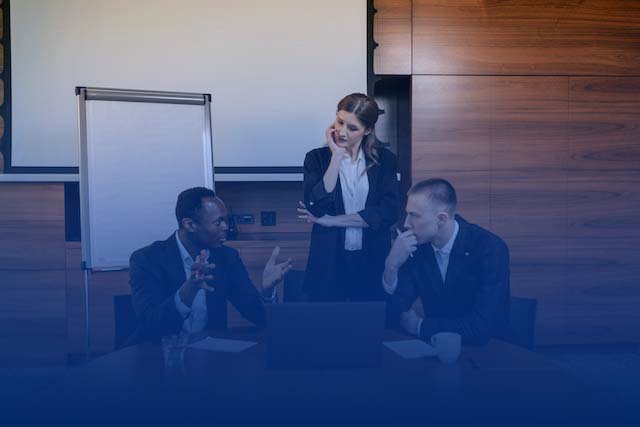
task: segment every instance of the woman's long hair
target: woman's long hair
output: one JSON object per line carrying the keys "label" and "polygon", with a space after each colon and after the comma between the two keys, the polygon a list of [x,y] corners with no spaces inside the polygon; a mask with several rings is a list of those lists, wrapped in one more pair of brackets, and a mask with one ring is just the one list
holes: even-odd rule
{"label": "woman's long hair", "polygon": [[362,144],[366,158],[370,160],[366,170],[367,170],[375,164],[379,165],[379,154],[376,146],[375,127],[379,114],[379,109],[377,103],[373,98],[361,93],[353,93],[344,97],[337,105],[337,111],[345,111],[354,114],[357,118],[367,129],[371,129],[371,133],[363,138]]}

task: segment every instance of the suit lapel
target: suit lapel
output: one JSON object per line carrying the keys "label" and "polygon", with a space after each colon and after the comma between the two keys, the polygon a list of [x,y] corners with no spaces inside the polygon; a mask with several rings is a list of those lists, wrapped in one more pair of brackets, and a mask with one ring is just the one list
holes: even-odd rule
{"label": "suit lapel", "polygon": [[185,275],[183,263],[180,252],[178,248],[175,233],[170,237],[166,241],[164,265],[166,265],[171,284],[177,289],[185,282]]}
{"label": "suit lapel", "polygon": [[[367,177],[369,185],[369,189],[366,202],[365,201],[365,206],[369,206],[373,202],[371,199],[372,195],[377,194],[378,190],[378,180],[380,172],[380,166],[375,164],[367,170]],[[372,161],[365,156],[365,167],[368,167]]]}
{"label": "suit lapel", "polygon": [[433,249],[430,244],[427,243],[418,247],[418,251],[416,252],[415,256],[422,260],[422,262],[418,262],[419,270],[413,270],[418,277],[413,277],[416,279],[416,283],[421,283],[425,281],[418,276],[424,275],[428,279],[429,284],[436,293],[440,293],[443,291],[444,285]]}
{"label": "suit lapel", "polygon": [[464,265],[464,259],[469,255],[468,240],[468,234],[465,221],[460,217],[456,216],[459,226],[459,230],[451,251],[444,284],[449,283],[453,288],[453,284],[459,282],[457,279],[459,275],[463,272],[462,266]]}

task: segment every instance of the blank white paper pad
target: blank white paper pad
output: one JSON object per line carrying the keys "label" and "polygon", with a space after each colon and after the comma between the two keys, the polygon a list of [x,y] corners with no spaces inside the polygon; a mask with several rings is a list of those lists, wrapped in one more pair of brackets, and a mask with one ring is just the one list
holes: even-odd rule
{"label": "blank white paper pad", "polygon": [[208,337],[207,338],[192,344],[189,347],[198,349],[222,352],[241,352],[255,345],[257,343],[250,341],[246,341]]}
{"label": "blank white paper pad", "polygon": [[384,342],[384,345],[403,358],[408,359],[420,358],[421,357],[435,356],[436,354],[434,347],[421,340],[415,339],[414,340],[392,341]]}

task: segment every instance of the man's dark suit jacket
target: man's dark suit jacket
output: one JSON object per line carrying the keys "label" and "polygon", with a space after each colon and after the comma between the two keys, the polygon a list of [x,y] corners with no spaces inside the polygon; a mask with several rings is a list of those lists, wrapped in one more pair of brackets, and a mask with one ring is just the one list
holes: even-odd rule
{"label": "man's dark suit jacket", "polygon": [[421,338],[428,341],[433,334],[444,331],[461,333],[464,344],[485,344],[491,337],[502,336],[507,326],[509,318],[510,284],[509,251],[502,239],[477,225],[469,223],[456,214],[459,225],[459,231],[453,246],[444,283],[439,270],[433,249],[430,243],[419,245],[413,257],[408,259],[399,271],[398,284],[392,298],[392,311],[395,316],[411,307],[417,297],[421,298],[425,316],[421,329]]}
{"label": "man's dark suit jacket", "polygon": [[[183,319],[175,304],[175,293],[185,281],[185,274],[183,264],[174,233],[166,240],[156,242],[133,253],[130,259],[130,280],[133,304],[138,320],[139,325],[131,341],[157,340],[165,335],[178,333],[182,329]],[[259,326],[264,326],[266,317],[261,296],[250,280],[248,273],[236,250],[225,246],[210,249],[210,262],[216,265],[213,282],[214,291],[205,293],[208,312],[208,329],[225,329],[227,322],[226,300],[230,301],[246,319]]]}
{"label": "man's dark suit jacket", "polygon": [[[379,285],[384,267],[384,261],[389,251],[391,242],[390,227],[397,222],[399,199],[397,177],[397,161],[395,155],[385,148],[378,148],[379,161],[367,170],[369,190],[364,209],[358,213],[369,226],[363,229],[362,249],[369,268],[362,272],[364,282],[371,283],[372,299],[385,299],[385,294]],[[331,286],[337,282],[336,277],[344,272],[338,271],[337,258],[343,250],[345,241],[345,228],[337,227],[324,227],[314,223],[312,231],[309,254],[304,283],[305,292],[313,299],[333,299]],[[304,163],[304,201],[309,211],[318,218],[326,214],[334,216],[345,214],[340,178],[332,192],[327,192],[322,178],[328,168],[332,154],[328,146],[308,151]],[[373,161],[365,157],[367,167]]]}

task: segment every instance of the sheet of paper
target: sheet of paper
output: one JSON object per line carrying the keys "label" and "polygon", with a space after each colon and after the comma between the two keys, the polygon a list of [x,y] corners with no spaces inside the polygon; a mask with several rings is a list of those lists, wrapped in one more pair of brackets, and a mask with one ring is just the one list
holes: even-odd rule
{"label": "sheet of paper", "polygon": [[406,359],[411,359],[423,357],[436,356],[435,348],[421,340],[413,339],[414,340],[392,341],[384,342],[384,345],[400,356]]}
{"label": "sheet of paper", "polygon": [[208,337],[189,345],[189,347],[203,350],[223,352],[241,352],[257,344],[256,342],[216,338]]}

